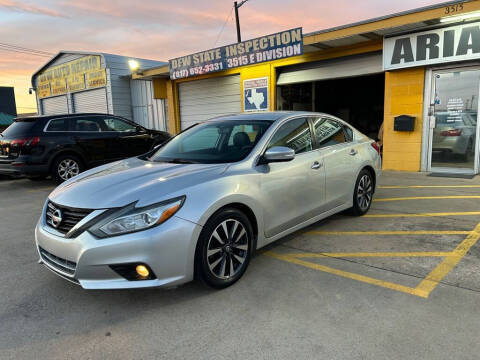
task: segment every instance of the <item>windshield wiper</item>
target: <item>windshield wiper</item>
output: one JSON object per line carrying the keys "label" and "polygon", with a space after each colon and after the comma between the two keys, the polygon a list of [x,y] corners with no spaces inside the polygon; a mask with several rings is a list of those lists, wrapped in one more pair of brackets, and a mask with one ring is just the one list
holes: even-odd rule
{"label": "windshield wiper", "polygon": [[163,162],[171,163],[182,164],[197,164],[199,163],[191,160],[175,158],[176,159],[171,159],[161,161]]}

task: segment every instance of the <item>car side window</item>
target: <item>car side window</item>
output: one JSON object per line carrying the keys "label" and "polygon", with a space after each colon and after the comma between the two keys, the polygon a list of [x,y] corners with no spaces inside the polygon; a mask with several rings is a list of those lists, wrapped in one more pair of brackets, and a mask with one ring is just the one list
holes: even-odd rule
{"label": "car side window", "polygon": [[294,150],[296,154],[298,154],[313,150],[313,144],[312,137],[307,118],[297,118],[289,121],[281,126],[276,132],[268,145],[267,149],[276,146],[281,146],[288,147]]}
{"label": "car side window", "polygon": [[128,132],[135,132],[137,128],[136,127],[136,126],[120,119],[116,118],[105,118],[103,120],[106,126],[106,130],[105,131]]}
{"label": "car side window", "polygon": [[55,119],[50,121],[46,129],[47,132],[64,132],[68,131],[68,120],[66,119]]}
{"label": "car side window", "polygon": [[353,130],[348,126],[344,125],[344,128],[346,136],[346,141],[349,142],[353,141]]}
{"label": "car side window", "polygon": [[71,127],[73,131],[82,132],[100,132],[101,130],[100,126],[96,120],[92,118],[93,119],[72,119],[73,121],[72,127]]}
{"label": "car side window", "polygon": [[335,120],[323,117],[319,117],[313,121],[314,125],[316,140],[319,148],[335,145],[347,142],[347,141],[343,125]]}

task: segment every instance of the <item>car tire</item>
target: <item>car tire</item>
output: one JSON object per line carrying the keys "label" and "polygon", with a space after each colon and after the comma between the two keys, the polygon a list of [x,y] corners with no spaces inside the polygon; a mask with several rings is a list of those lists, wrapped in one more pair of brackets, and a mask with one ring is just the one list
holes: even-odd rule
{"label": "car tire", "polygon": [[361,216],[367,213],[370,208],[373,199],[374,187],[374,181],[371,174],[367,169],[363,169],[358,176],[356,181],[355,186],[353,197],[353,206],[351,209],[351,213],[356,216]]}
{"label": "car tire", "polygon": [[195,275],[206,285],[212,288],[221,289],[230,286],[240,279],[245,272],[251,259],[253,243],[253,231],[251,223],[245,214],[237,209],[233,208],[227,208],[218,212],[211,217],[203,228],[197,244],[195,260]]}
{"label": "car tire", "polygon": [[78,156],[67,154],[58,156],[54,161],[52,167],[51,175],[54,180],[59,183],[63,182],[81,173],[84,169],[83,163]]}

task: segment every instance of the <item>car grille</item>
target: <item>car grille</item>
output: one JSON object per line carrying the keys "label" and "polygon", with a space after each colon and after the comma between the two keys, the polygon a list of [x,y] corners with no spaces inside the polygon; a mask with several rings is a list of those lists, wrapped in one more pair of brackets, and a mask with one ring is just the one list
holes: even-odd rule
{"label": "car grille", "polygon": [[61,233],[65,234],[69,232],[75,225],[92,212],[94,210],[88,209],[82,209],[65,207],[49,202],[47,206],[45,217],[46,223],[54,228]]}
{"label": "car grille", "polygon": [[59,257],[52,254],[39,246],[39,252],[41,257],[44,262],[56,270],[67,275],[72,276],[74,275],[76,268],[76,263]]}

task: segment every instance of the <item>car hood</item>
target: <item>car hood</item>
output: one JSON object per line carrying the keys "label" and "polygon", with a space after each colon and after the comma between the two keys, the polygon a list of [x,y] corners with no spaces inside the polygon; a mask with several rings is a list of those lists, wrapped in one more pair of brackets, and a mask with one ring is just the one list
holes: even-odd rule
{"label": "car hood", "polygon": [[102,166],[83,173],[59,186],[49,195],[49,199],[58,204],[70,207],[79,208],[98,209],[120,207],[138,201],[137,206],[146,206],[173,197],[184,195],[186,190],[190,187],[217,177],[227,169],[228,164],[179,164],[160,162],[150,162],[135,158],[131,158]]}

